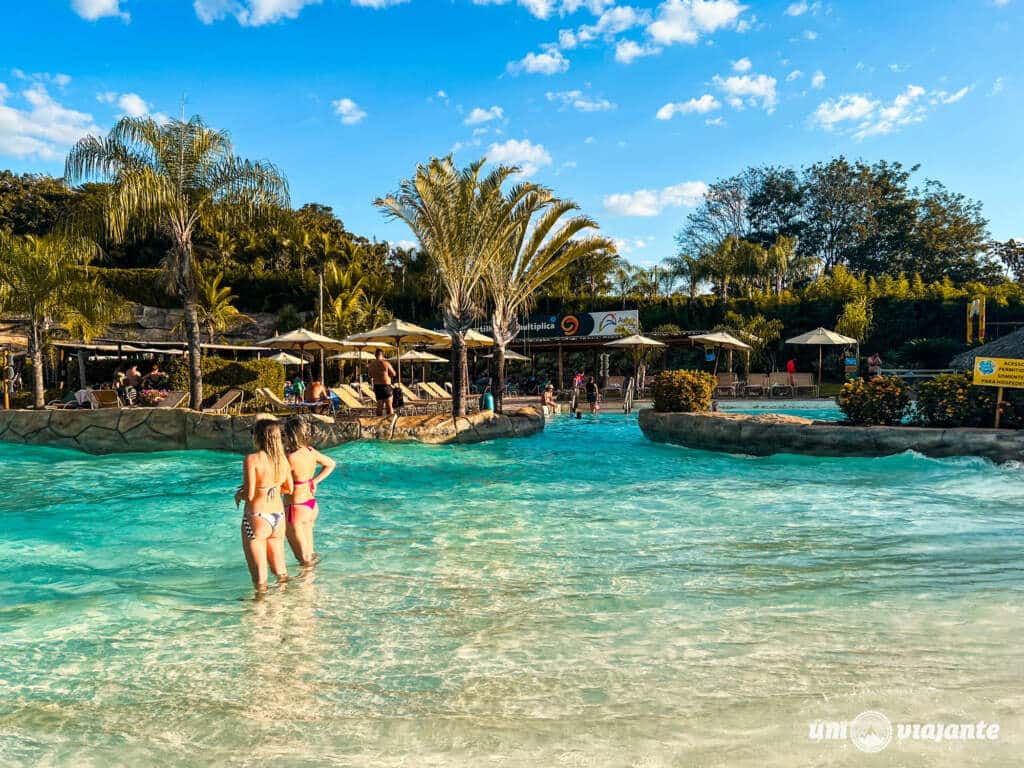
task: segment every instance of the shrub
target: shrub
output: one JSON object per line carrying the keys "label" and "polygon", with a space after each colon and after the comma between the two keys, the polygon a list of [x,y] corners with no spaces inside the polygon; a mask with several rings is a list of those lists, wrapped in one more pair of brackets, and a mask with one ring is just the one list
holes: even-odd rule
{"label": "shrub", "polygon": [[[283,393],[285,374],[284,367],[275,361],[265,360],[236,361],[207,356],[202,359],[204,405],[211,403],[229,389],[236,388],[246,392],[246,401],[255,397],[256,388],[265,387],[276,393]],[[173,390],[189,391],[189,374],[187,361],[178,358],[169,365],[167,371],[171,384]]]}
{"label": "shrub", "polygon": [[909,392],[905,383],[897,377],[886,378],[878,376],[868,380],[860,378],[845,383],[836,398],[837,404],[846,415],[849,422],[859,425],[892,425],[901,423],[909,402]]}
{"label": "shrub", "polygon": [[962,340],[954,338],[940,337],[936,338],[918,338],[909,340],[897,348],[893,358],[900,364],[912,368],[934,369],[947,367],[952,358],[964,350],[966,346]]}
{"label": "shrub", "polygon": [[[996,388],[971,386],[971,374],[943,374],[918,385],[918,396],[914,411],[915,422],[924,426],[935,427],[992,427],[994,419],[997,393]],[[1009,428],[1020,428],[1024,423],[1024,395],[1011,390],[1002,402],[1001,426]]]}
{"label": "shrub", "polygon": [[716,380],[712,375],[701,371],[676,370],[660,372],[655,378],[652,387],[654,410],[661,412],[691,412],[707,410],[710,406]]}

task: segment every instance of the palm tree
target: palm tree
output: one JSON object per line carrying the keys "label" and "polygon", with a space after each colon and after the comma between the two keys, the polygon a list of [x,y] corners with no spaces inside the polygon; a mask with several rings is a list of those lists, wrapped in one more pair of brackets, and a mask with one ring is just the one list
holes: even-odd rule
{"label": "palm tree", "polygon": [[[33,403],[36,408],[44,407],[43,353],[47,345],[46,332],[51,325],[64,324],[73,333],[82,335],[87,342],[124,314],[125,303],[82,269],[98,254],[98,247],[89,240],[62,235],[32,236],[6,236],[0,233],[0,311],[27,316],[30,327],[28,345],[33,367]],[[84,385],[84,360],[80,357],[80,377]]]}
{"label": "palm tree", "polygon": [[537,188],[520,200],[510,195],[503,215],[515,223],[514,229],[495,259],[489,263],[484,276],[487,295],[492,307],[492,331],[495,341],[496,388],[495,386],[496,412],[502,412],[506,347],[519,332],[518,316],[530,308],[537,292],[546,282],[580,259],[599,251],[615,253],[614,243],[606,238],[592,236],[573,240],[581,231],[598,228],[596,222],[586,216],[574,216],[566,221],[565,216],[580,209],[573,201],[555,199],[547,189]]}
{"label": "palm tree", "polygon": [[375,201],[391,217],[405,222],[419,242],[420,249],[427,255],[435,273],[445,328],[452,340],[453,416],[464,416],[466,412],[465,396],[468,392],[468,372],[465,337],[474,320],[481,315],[481,286],[487,270],[514,231],[516,222],[502,213],[516,208],[534,188],[524,184],[517,185],[505,196],[502,192],[502,185],[520,169],[500,165],[482,176],[483,160],[475,162],[460,171],[455,167],[450,155],[418,166],[413,178],[401,182],[398,192]]}
{"label": "palm tree", "polygon": [[794,257],[796,242],[796,238],[780,235],[768,249],[765,267],[774,280],[775,294],[781,295],[783,288],[783,281],[789,270]]}
{"label": "palm tree", "polygon": [[105,137],[86,136],[71,149],[66,162],[66,177],[74,184],[94,177],[110,181],[110,189],[102,217],[111,238],[120,240],[133,231],[162,231],[173,243],[163,265],[184,309],[190,368],[191,408],[198,409],[202,404],[201,334],[193,239],[201,228],[211,230],[255,219],[259,214],[288,205],[287,181],[274,165],[264,162],[253,162],[234,156],[229,134],[209,128],[199,117],[162,122],[146,117],[141,118],[123,117]]}
{"label": "palm tree", "polygon": [[208,332],[208,343],[214,343],[216,331],[222,332],[246,324],[255,322],[252,318],[239,311],[233,304],[235,298],[230,287],[221,284],[225,275],[219,271],[213,278],[208,278],[201,269],[196,269],[196,275],[198,304],[197,311],[200,324]]}

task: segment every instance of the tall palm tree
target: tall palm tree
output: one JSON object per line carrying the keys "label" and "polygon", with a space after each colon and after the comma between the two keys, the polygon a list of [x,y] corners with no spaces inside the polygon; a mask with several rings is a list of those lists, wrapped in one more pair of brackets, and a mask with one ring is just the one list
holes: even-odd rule
{"label": "tall palm tree", "polygon": [[485,175],[481,174],[485,161],[477,161],[460,170],[455,167],[450,155],[418,166],[412,179],[402,181],[397,192],[374,202],[391,217],[405,222],[419,242],[420,249],[427,255],[434,270],[445,328],[452,340],[453,416],[465,416],[468,390],[468,372],[465,335],[482,312],[481,299],[482,282],[489,266],[514,231],[516,223],[503,213],[515,209],[533,189],[529,184],[516,185],[504,196],[502,185],[520,169],[499,165]]}
{"label": "tall palm tree", "polygon": [[159,122],[151,118],[122,117],[106,137],[87,136],[73,147],[66,161],[66,176],[72,184],[97,177],[110,182],[110,191],[104,210],[104,223],[112,239],[121,240],[131,231],[162,231],[173,244],[164,261],[164,268],[184,309],[190,368],[190,406],[197,410],[202,404],[201,334],[193,242],[199,228],[214,229],[253,220],[261,213],[288,205],[287,181],[274,165],[264,162],[254,162],[235,157],[228,133],[210,128],[197,116],[190,119]]}
{"label": "tall palm tree", "polygon": [[606,238],[592,236],[574,239],[581,231],[599,228],[595,221],[585,216],[564,217],[580,209],[573,201],[555,199],[547,189],[537,188],[520,200],[510,194],[503,214],[515,227],[496,257],[490,261],[484,274],[486,292],[492,308],[492,331],[495,341],[496,388],[495,386],[496,412],[502,412],[506,348],[519,332],[518,316],[530,308],[539,289],[549,280],[583,257],[601,251],[615,253],[614,243]]}
{"label": "tall palm tree", "polygon": [[[52,325],[64,325],[75,334],[81,334],[87,342],[124,314],[125,302],[79,268],[87,266],[99,251],[93,242],[80,238],[58,235],[16,237],[0,234],[0,311],[27,316],[30,328],[28,345],[33,367],[33,405],[40,409],[46,404],[43,374],[43,354],[47,344],[47,330]],[[84,362],[80,357],[80,377],[84,383]]]}

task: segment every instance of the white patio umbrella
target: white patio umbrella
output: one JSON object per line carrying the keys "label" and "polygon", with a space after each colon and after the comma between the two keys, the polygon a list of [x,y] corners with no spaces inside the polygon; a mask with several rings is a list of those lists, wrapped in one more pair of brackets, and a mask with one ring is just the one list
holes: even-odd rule
{"label": "white patio umbrella", "polygon": [[820,327],[813,330],[787,340],[786,344],[803,345],[819,345],[818,385],[821,386],[822,374],[823,346],[838,346],[859,345],[858,340],[821,327]]}
{"label": "white patio umbrella", "polygon": [[[342,341],[325,336],[303,328],[300,328],[290,332],[257,342],[256,345],[279,350],[298,350],[301,356],[306,349],[317,351],[335,351],[341,349]],[[304,370],[305,359],[301,364]]]}
{"label": "white patio umbrella", "polygon": [[[505,353],[505,357],[506,361],[530,362],[531,358],[516,352],[508,348]],[[481,356],[484,358],[493,358],[494,354],[492,353]]]}
{"label": "white patio umbrella", "polygon": [[397,378],[401,382],[401,361],[402,357],[400,347],[401,343],[439,343],[449,338],[447,334],[431,330],[396,318],[389,323],[372,330],[352,335],[348,337],[347,341],[388,341],[399,347],[397,361]]}
{"label": "white patio umbrella", "polygon": [[[729,360],[729,369],[732,370],[732,352],[735,350],[747,351],[749,363],[749,354],[752,349],[752,347],[728,333],[724,331],[695,335],[688,338],[694,343],[700,343],[706,347],[711,346],[727,349],[730,353]],[[717,374],[718,361],[716,357],[715,371]]]}
{"label": "white patio umbrella", "polygon": [[[403,354],[403,359],[408,362],[414,371],[413,363],[419,362],[423,365],[421,382],[426,380],[426,364],[449,363],[450,361],[442,357],[426,352],[414,350],[409,350]],[[397,357],[392,357],[391,360],[397,360]]]}
{"label": "white patio umbrella", "polygon": [[[344,361],[355,360],[356,377],[357,381],[361,378],[360,362],[369,362],[375,358],[373,351],[377,349],[389,350],[394,349],[393,345],[383,340],[371,341],[355,341],[348,338],[340,340],[340,349],[344,350],[343,354],[333,356],[327,359],[340,360],[344,366]],[[360,353],[356,355],[345,357],[347,353]]]}
{"label": "white patio umbrella", "polygon": [[667,346],[664,343],[639,334],[635,334],[630,336],[619,338],[605,344],[605,346],[624,348],[631,348],[633,357],[634,367],[634,376],[638,378],[639,370],[639,356],[641,348],[662,348]]}
{"label": "white patio umbrella", "polygon": [[[475,330],[471,329],[466,333],[465,340],[467,348],[480,348],[493,346],[495,342],[493,338]],[[446,336],[445,341],[437,344],[431,345],[431,349],[443,350],[452,348],[451,336]]]}
{"label": "white patio umbrella", "polygon": [[279,353],[265,359],[280,363],[282,365],[301,365],[305,362],[304,358],[294,356],[284,352]]}

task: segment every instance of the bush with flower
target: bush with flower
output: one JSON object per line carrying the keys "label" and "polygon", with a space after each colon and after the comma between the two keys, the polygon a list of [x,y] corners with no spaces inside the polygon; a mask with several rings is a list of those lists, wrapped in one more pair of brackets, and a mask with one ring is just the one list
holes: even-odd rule
{"label": "bush with flower", "polygon": [[1024,396],[1013,390],[1005,391],[1004,400],[997,403],[998,389],[991,387],[973,386],[971,374],[943,374],[918,385],[918,397],[914,407],[914,421],[920,425],[932,427],[992,427],[997,404],[1001,414],[1001,426],[1009,428],[1019,428],[1024,425]]}
{"label": "bush with flower", "polygon": [[904,381],[896,377],[884,377],[879,376],[869,379],[857,378],[845,383],[837,396],[836,401],[850,423],[858,425],[896,425],[901,423],[910,401],[909,390]]}

